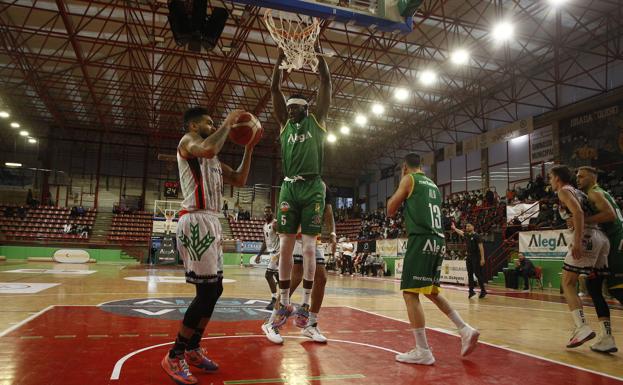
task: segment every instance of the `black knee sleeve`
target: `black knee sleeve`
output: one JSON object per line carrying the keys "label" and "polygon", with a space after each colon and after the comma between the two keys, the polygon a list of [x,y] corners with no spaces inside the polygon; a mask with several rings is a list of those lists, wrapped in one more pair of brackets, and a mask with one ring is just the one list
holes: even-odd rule
{"label": "black knee sleeve", "polygon": [[586,286],[589,293],[594,304],[596,312],[598,317],[610,317],[610,313],[609,308],[605,299],[602,292],[603,277],[597,275],[597,277],[586,279]]}
{"label": "black knee sleeve", "polygon": [[623,305],[623,288],[618,288],[616,289],[610,289],[609,291],[611,295],[615,298]]}
{"label": "black knee sleeve", "polygon": [[186,311],[183,322],[184,326],[195,329],[203,317],[204,318],[210,318],[217,302],[223,291],[222,277],[217,282],[211,283],[196,284],[196,295]]}

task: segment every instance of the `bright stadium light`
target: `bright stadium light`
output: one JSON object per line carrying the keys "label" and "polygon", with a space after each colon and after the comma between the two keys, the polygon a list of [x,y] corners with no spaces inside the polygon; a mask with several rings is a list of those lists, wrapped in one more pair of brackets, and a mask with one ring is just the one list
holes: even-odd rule
{"label": "bright stadium light", "polygon": [[437,79],[437,75],[434,71],[430,70],[425,70],[420,74],[419,79],[422,84],[427,85],[431,85],[435,83]]}
{"label": "bright stadium light", "polygon": [[0,118],[5,118],[5,119],[10,117],[10,114],[8,112],[4,111],[0,111]]}
{"label": "bright stadium light", "polygon": [[335,143],[337,141],[337,137],[334,134],[330,133],[327,137],[327,141],[330,143]]}
{"label": "bright stadium light", "polygon": [[13,128],[19,128],[20,126],[20,124],[16,122],[12,122],[11,124],[10,122],[10,126]]}
{"label": "bright stadium light", "polygon": [[29,135],[28,131],[23,130],[19,132],[20,137],[21,136],[25,136],[25,137]]}
{"label": "bright stadium light", "polygon": [[557,7],[567,2],[567,0],[549,0],[549,2],[552,6]]}
{"label": "bright stadium light", "polygon": [[21,163],[9,162],[5,162],[5,166],[10,167],[21,167],[22,165]]}
{"label": "bright stadium light", "polygon": [[358,114],[355,119],[355,123],[359,125],[360,126],[365,126],[367,123],[367,117],[364,115]]}
{"label": "bright stadium light", "polygon": [[455,64],[460,65],[467,64],[469,60],[470,56],[468,51],[463,49],[456,49],[451,55],[451,61]]}
{"label": "bright stadium light", "polygon": [[514,25],[507,21],[502,21],[495,25],[492,31],[492,36],[495,40],[499,42],[503,42],[507,41],[513,37],[514,31]]}
{"label": "bright stadium light", "polygon": [[384,113],[385,109],[386,108],[382,105],[377,103],[372,106],[372,112],[376,115],[380,115]]}
{"label": "bright stadium light", "polygon": [[340,132],[345,135],[349,135],[350,133],[350,128],[348,126],[344,125],[340,128]]}
{"label": "bright stadium light", "polygon": [[33,144],[37,143],[37,140],[34,138],[29,138],[28,141],[29,143]]}
{"label": "bright stadium light", "polygon": [[407,89],[403,88],[397,88],[394,93],[394,96],[396,100],[402,101],[406,100],[409,96],[409,93]]}

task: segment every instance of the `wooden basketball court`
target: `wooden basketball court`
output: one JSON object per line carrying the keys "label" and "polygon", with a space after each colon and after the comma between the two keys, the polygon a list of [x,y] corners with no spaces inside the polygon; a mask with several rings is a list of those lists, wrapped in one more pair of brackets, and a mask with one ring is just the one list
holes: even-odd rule
{"label": "wooden basketball court", "polygon": [[[359,384],[453,383],[459,384],[514,383],[518,377],[529,383],[613,384],[623,380],[620,354],[602,355],[593,352],[586,346],[571,350],[564,347],[572,326],[568,312],[557,293],[522,294],[509,290],[491,288],[491,294],[482,300],[469,299],[461,287],[447,287],[445,293],[467,321],[480,329],[482,342],[473,355],[461,359],[459,339],[453,334],[450,322],[429,302],[425,302],[430,342],[437,360],[434,366],[426,367],[397,363],[394,358],[395,353],[409,350],[413,344],[397,283],[391,280],[330,275],[319,325],[330,341],[325,345],[317,344],[301,336],[299,330],[290,324],[284,330],[285,342],[283,346],[272,345],[262,334],[260,326],[268,313],[263,309],[269,296],[262,269],[227,267],[225,291],[202,343],[221,368],[217,374],[198,374],[201,384],[254,384],[265,383],[316,384],[320,383]],[[1,348],[0,384],[11,384],[160,384],[170,382],[158,364],[173,339],[186,307],[194,294],[192,286],[184,283],[182,271],[173,267],[154,269],[136,265],[95,264],[91,265],[57,265],[50,263],[29,263],[12,260],[0,264],[0,288],[3,305],[0,311]],[[622,340],[623,312],[615,308],[612,315],[615,338]],[[25,293],[38,284],[57,284],[36,293]],[[592,325],[597,327],[593,309],[587,306],[586,312]]]}

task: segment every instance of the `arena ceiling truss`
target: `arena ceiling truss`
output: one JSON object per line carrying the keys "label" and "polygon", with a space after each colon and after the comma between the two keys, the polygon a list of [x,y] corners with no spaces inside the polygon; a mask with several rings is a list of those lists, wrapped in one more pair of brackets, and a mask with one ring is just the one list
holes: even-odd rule
{"label": "arena ceiling truss", "polygon": [[[426,0],[415,15],[413,32],[405,35],[386,33],[329,20],[322,22],[321,42],[324,52],[334,54],[328,60],[333,78],[333,104],[328,123],[339,139],[327,147],[327,173],[357,175],[365,166],[390,164],[407,151],[427,152],[524,117],[538,115],[615,88],[623,83],[622,68],[623,2],[614,0],[571,0],[556,8],[548,1]],[[14,115],[36,127],[41,137],[57,136],[85,140],[101,136],[109,143],[169,143],[171,150],[180,135],[180,115],[188,106],[205,105],[217,119],[234,108],[243,108],[258,115],[267,133],[258,153],[275,157],[278,126],[271,116],[270,77],[277,50],[262,21],[263,9],[257,6],[241,6],[228,1],[211,1],[209,6],[224,6],[232,13],[217,47],[211,52],[196,53],[177,47],[167,22],[167,1],[13,0],[0,3],[0,97]],[[319,83],[316,75],[308,71],[289,73],[283,89],[288,93],[301,92],[312,98]],[[501,20],[509,20],[515,28],[513,37],[505,43],[496,43],[491,28]],[[451,53],[460,47],[470,53],[468,63],[457,66],[450,61]],[[417,79],[427,69],[439,74],[436,83],[425,86]],[[395,100],[394,93],[399,86],[411,93],[406,101]],[[385,113],[378,117],[369,112],[373,102],[385,105]],[[368,124],[361,128],[353,122],[359,112],[369,116]],[[350,136],[338,133],[342,124],[351,127]]]}

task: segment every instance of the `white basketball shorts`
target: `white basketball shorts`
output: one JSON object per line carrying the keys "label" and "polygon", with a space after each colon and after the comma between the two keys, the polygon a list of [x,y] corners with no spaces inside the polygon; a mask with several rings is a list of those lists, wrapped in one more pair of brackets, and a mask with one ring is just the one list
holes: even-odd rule
{"label": "white basketball shorts", "polygon": [[187,282],[196,284],[217,282],[219,277],[222,277],[223,273],[222,236],[222,229],[219,221],[217,217],[210,213],[205,211],[194,211],[183,215],[179,220],[176,233],[177,239],[177,246],[180,256],[184,262],[186,279]]}

